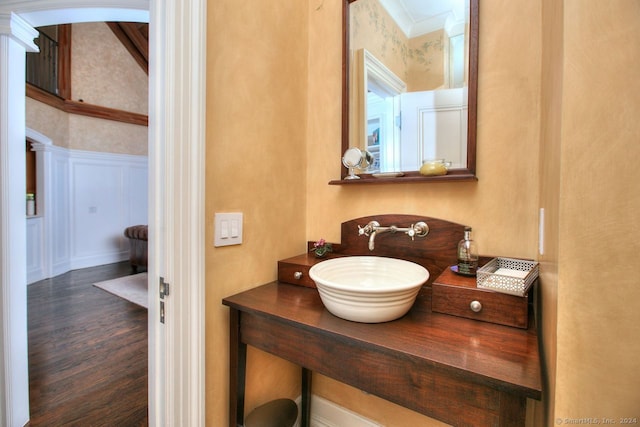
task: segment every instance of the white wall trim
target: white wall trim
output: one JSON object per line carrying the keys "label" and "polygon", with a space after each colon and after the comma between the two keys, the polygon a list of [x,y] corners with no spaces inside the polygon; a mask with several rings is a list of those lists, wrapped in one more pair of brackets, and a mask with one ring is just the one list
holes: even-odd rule
{"label": "white wall trim", "polygon": [[[90,151],[86,150],[70,149],[62,147],[61,149],[68,152],[68,156],[72,159],[78,159],[89,160],[97,162],[105,162],[109,163],[116,162],[124,162],[130,164],[138,164],[142,166],[146,166],[148,162],[148,157],[143,155],[136,155],[120,153],[114,153]],[[47,146],[46,150],[50,150]]]}
{"label": "white wall trim", "polygon": [[[345,426],[354,427],[382,427],[382,425],[377,423],[372,420],[366,418],[359,414],[321,397],[317,395],[311,395],[311,411],[309,423],[311,427],[341,427]],[[299,427],[300,423],[300,412],[296,422],[295,427]],[[299,408],[301,404],[301,396],[295,400]]]}
{"label": "white wall trim", "polygon": [[81,150],[57,146],[49,143],[44,143],[31,137],[34,132],[27,132],[26,136],[34,142],[34,151],[41,151],[61,154],[73,159],[83,159],[106,162],[124,162],[136,164],[145,165],[148,163],[148,156],[144,155],[138,155],[122,153],[98,152],[99,151]]}
{"label": "white wall trim", "polygon": [[53,143],[51,139],[37,131],[34,130],[28,127],[26,127],[26,137],[33,142],[40,144],[49,146],[53,146]]}
{"label": "white wall trim", "polygon": [[28,52],[38,52],[39,50],[38,46],[34,43],[34,39],[38,36],[38,32],[23,19],[14,13],[10,12],[9,13],[0,11],[0,34],[4,34],[9,35],[12,39],[18,43]]}
{"label": "white wall trim", "polygon": [[19,15],[33,27],[66,23],[110,21],[145,22],[149,22],[149,0],[4,0],[0,6],[0,11],[14,12]]}
{"label": "white wall trim", "polygon": [[13,33],[16,16],[5,14],[0,15],[3,23],[0,27],[0,299],[2,306],[0,310],[0,406],[0,424],[10,427],[23,426],[29,419],[26,304],[26,264],[25,260],[26,248],[26,218],[25,211],[26,175],[24,143],[25,139],[25,108],[24,87],[26,43]]}
{"label": "white wall trim", "polygon": [[[150,424],[155,425],[205,425],[204,386],[205,379],[204,292],[204,181],[206,45],[206,0],[159,0],[150,3],[150,17],[155,24],[150,34],[150,92],[149,155],[151,179],[150,206],[154,215],[150,216],[150,238],[149,268],[151,279],[157,281],[160,275],[172,284],[172,294],[165,299],[166,324],[148,338],[161,348],[163,342],[172,343],[165,355],[158,354],[150,363],[149,388],[159,394],[164,389],[165,410],[150,413]],[[157,299],[150,301],[150,321],[158,321]],[[164,364],[171,375],[165,378],[151,373]],[[164,253],[158,251],[159,247],[170,248]]]}

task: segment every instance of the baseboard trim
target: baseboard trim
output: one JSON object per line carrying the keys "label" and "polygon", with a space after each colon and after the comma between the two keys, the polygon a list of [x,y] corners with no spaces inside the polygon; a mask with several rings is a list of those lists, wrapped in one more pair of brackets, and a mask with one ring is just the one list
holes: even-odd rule
{"label": "baseboard trim", "polygon": [[[310,427],[342,427],[346,426],[353,427],[383,427],[382,425],[364,417],[335,403],[316,395],[312,395],[311,400],[311,406]],[[296,422],[295,427],[300,427],[300,415]],[[296,399],[299,408],[301,405],[301,396]]]}
{"label": "baseboard trim", "polygon": [[77,257],[72,258],[70,262],[70,270],[74,270],[103,265],[121,262],[129,259],[129,251],[120,251],[122,252],[103,254],[91,256]]}

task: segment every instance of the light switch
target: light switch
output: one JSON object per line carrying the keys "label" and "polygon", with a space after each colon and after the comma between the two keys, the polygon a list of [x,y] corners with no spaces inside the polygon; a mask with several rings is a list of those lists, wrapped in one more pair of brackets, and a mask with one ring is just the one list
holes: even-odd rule
{"label": "light switch", "polygon": [[230,237],[229,234],[229,221],[227,220],[222,220],[220,223],[220,235],[221,239],[227,239]]}
{"label": "light switch", "polygon": [[243,213],[215,213],[214,226],[214,247],[242,244],[242,233]]}

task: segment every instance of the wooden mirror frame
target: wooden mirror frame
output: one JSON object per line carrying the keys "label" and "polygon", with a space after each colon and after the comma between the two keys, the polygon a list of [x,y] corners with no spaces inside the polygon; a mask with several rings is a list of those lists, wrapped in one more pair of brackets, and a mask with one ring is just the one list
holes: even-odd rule
{"label": "wooden mirror frame", "polygon": [[[423,176],[417,171],[404,172],[404,176],[392,178],[376,178],[369,174],[359,174],[361,179],[347,180],[343,179],[349,174],[347,168],[343,166],[340,180],[332,180],[329,184],[338,185],[422,182],[461,181],[478,181],[475,174],[476,166],[476,154],[477,146],[476,142],[477,126],[477,86],[478,68],[479,0],[470,0],[469,57],[468,106],[467,153],[467,167],[450,169],[446,175],[436,176]],[[342,92],[342,135],[341,154],[349,148],[349,72],[350,50],[349,41],[350,37],[349,24],[349,5],[358,0],[343,0],[343,53],[342,76],[343,83]]]}

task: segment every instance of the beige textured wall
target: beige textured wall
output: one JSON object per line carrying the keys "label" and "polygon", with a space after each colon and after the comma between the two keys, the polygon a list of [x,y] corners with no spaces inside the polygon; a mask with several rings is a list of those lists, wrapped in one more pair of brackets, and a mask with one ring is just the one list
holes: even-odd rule
{"label": "beige textured wall", "polygon": [[88,103],[142,114],[148,114],[148,76],[105,23],[81,23],[72,25],[72,44],[73,52],[71,65],[72,85],[72,100],[81,100]]}
{"label": "beige textured wall", "polygon": [[[305,212],[306,130],[308,96],[307,68],[308,56],[307,39],[308,3],[299,1],[277,0],[254,2],[239,2],[235,0],[219,0],[208,11],[207,58],[206,233],[206,421],[209,426],[228,425],[228,309],[221,304],[222,298],[276,279],[278,260],[304,252],[306,248]],[[246,410],[277,397],[296,397],[299,393],[299,368],[281,360],[257,351],[249,351]],[[215,248],[212,243],[214,212],[244,212],[243,244],[236,246]]]}
{"label": "beige textured wall", "polygon": [[[72,25],[72,98],[96,105],[144,114],[148,112],[148,77],[104,23],[86,23]],[[27,97],[26,120],[27,126],[49,137],[55,145],[72,149],[138,155],[147,155],[148,147],[148,127],[66,113]]]}
{"label": "beige textured wall", "polygon": [[96,118],[73,114],[69,114],[68,120],[69,124],[69,134],[68,147],[72,149],[136,155],[147,155],[148,151],[148,127],[144,126]]}
{"label": "beige textured wall", "polygon": [[28,97],[26,97],[26,126],[41,133],[51,139],[53,144],[60,147],[69,148],[69,114]]}
{"label": "beige textured wall", "polygon": [[640,417],[640,287],[636,271],[640,250],[640,194],[638,187],[640,176],[637,160],[640,156],[640,121],[639,82],[636,71],[640,68],[640,2],[626,0],[564,0],[564,50],[562,111],[559,243],[557,354],[555,405],[555,418],[612,418],[620,425],[620,417]]}

